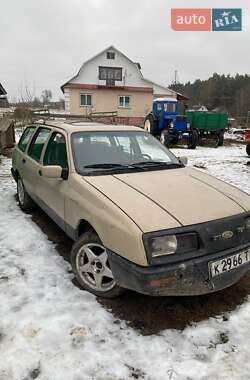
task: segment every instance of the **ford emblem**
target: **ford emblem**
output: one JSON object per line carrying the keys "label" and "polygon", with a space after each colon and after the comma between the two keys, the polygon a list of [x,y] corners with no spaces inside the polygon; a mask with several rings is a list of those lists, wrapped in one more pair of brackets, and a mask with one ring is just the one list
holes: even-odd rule
{"label": "ford emblem", "polygon": [[233,237],[234,233],[231,231],[226,231],[222,233],[222,237],[224,240],[229,239],[231,239]]}

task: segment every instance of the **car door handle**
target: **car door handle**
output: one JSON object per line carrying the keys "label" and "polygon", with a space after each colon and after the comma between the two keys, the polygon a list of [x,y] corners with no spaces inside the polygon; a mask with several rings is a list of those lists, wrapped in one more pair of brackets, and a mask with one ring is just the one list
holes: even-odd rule
{"label": "car door handle", "polygon": [[39,170],[38,173],[41,177],[42,175],[42,170]]}
{"label": "car door handle", "polygon": [[26,159],[23,158],[22,161],[24,163],[26,163]]}

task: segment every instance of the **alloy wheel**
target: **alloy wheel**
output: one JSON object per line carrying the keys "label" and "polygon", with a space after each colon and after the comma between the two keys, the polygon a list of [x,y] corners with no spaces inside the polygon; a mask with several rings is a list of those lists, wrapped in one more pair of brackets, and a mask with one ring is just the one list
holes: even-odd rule
{"label": "alloy wheel", "polygon": [[96,243],[92,243],[83,245],[79,250],[76,256],[76,267],[78,274],[82,281],[84,283],[93,290],[101,292],[106,292],[112,289],[116,284],[111,270],[109,265],[107,252],[105,247]]}

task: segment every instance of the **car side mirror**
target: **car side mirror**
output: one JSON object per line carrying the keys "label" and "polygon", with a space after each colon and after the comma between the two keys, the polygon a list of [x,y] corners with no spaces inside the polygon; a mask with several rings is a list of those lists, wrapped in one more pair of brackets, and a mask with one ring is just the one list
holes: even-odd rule
{"label": "car side mirror", "polygon": [[43,166],[39,171],[40,176],[44,177],[49,178],[59,179],[62,178],[62,167],[58,165],[59,166]]}
{"label": "car side mirror", "polygon": [[186,166],[188,162],[188,158],[184,156],[182,156],[178,158],[180,163],[184,165],[185,166]]}

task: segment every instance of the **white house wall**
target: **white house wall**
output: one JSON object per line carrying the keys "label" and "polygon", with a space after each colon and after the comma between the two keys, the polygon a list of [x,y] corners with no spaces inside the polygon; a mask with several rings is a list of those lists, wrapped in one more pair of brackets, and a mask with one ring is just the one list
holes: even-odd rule
{"label": "white house wall", "polygon": [[[132,61],[117,49],[111,46],[107,49],[83,64],[77,75],[68,82],[64,84],[62,88],[65,95],[65,107],[66,113],[78,115],[94,112],[117,112],[118,118],[127,118],[125,123],[136,123],[136,125],[141,125],[145,117],[152,109],[153,98],[165,97],[176,99],[177,94],[173,91],[144,78],[137,64]],[[99,67],[114,67],[122,69],[122,81],[115,81],[115,86],[109,86],[105,80],[99,80]],[[119,96],[126,96],[130,98],[129,107],[123,107],[119,105]],[[91,95],[91,104],[86,106],[81,104],[81,94],[86,94]],[[111,52],[115,53],[115,59],[107,59],[107,52]]]}
{"label": "white house wall", "polygon": [[65,106],[65,111],[68,115],[70,112],[70,92],[71,90],[67,88],[66,87],[64,92]]}
{"label": "white house wall", "polygon": [[161,86],[154,83],[153,84],[153,90],[154,98],[161,97],[161,96],[168,97],[176,99],[176,93],[172,91],[167,88]]}
{"label": "white house wall", "polygon": [[[134,63],[133,63],[119,52],[115,51],[115,58],[114,60],[106,58],[107,50],[101,54],[84,64],[80,70],[79,74],[75,78],[70,81],[70,83],[81,84],[106,85],[106,81],[99,80],[99,66],[110,67],[121,67],[123,80],[121,81],[116,81],[116,86],[148,87],[153,87],[147,81],[142,78],[142,76]],[[107,51],[112,51],[111,49]]]}

